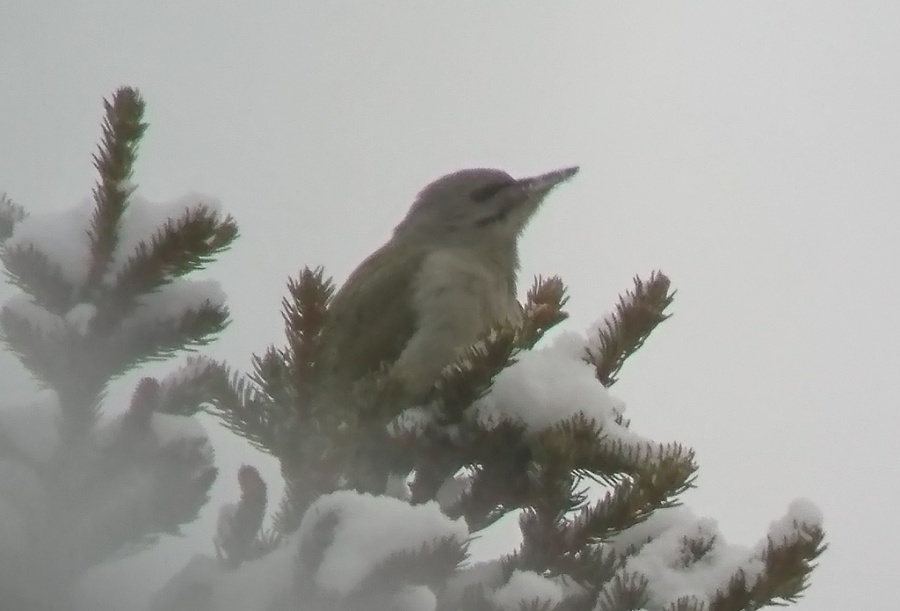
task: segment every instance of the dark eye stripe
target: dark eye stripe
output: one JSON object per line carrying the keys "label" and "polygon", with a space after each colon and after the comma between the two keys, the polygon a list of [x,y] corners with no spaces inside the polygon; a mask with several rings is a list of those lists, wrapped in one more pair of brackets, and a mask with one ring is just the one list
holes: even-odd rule
{"label": "dark eye stripe", "polygon": [[475,223],[475,227],[483,227],[497,223],[505,220],[511,211],[511,206],[504,206],[493,215],[478,219]]}
{"label": "dark eye stripe", "polygon": [[502,190],[512,185],[513,181],[503,181],[505,182],[492,183],[478,188],[472,191],[470,195],[471,199],[476,202],[481,203],[485,202],[489,200]]}

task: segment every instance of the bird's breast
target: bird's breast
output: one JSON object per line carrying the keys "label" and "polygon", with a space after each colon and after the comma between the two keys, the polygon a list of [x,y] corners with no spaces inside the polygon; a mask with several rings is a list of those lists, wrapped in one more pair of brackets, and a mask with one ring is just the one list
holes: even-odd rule
{"label": "bird's breast", "polygon": [[471,333],[473,341],[495,324],[516,320],[518,316],[518,304],[515,299],[515,270],[512,262],[507,266],[469,251],[449,248],[430,253],[425,259],[418,278],[417,297],[420,312],[427,312],[435,308],[449,312],[470,312],[477,311],[478,315],[473,318]]}

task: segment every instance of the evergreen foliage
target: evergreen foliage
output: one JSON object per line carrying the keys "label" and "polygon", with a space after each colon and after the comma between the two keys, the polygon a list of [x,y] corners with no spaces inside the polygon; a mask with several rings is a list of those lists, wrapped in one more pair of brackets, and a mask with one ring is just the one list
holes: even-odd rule
{"label": "evergreen foliage", "polygon": [[[404,411],[394,386],[385,375],[361,381],[342,401],[317,401],[314,382],[317,340],[334,287],[320,269],[305,269],[289,285],[290,297],[283,302],[287,348],[273,348],[254,360],[255,372],[248,381],[217,363],[208,372],[220,382],[215,410],[231,429],[279,459],[288,485],[272,531],[258,536],[269,541],[286,541],[318,498],[342,488],[385,495],[392,476],[410,474],[406,501],[415,505],[437,500],[448,517],[462,517],[472,532],[489,526],[511,511],[519,510],[523,542],[518,551],[502,561],[499,580],[480,580],[460,592],[453,587],[462,560],[460,542],[438,542],[384,561],[356,591],[341,600],[330,598],[309,581],[331,540],[327,532],[339,527],[333,515],[317,544],[301,543],[299,561],[303,567],[293,602],[306,601],[308,609],[392,608],[387,592],[397,593],[410,584],[437,586],[437,609],[498,609],[493,593],[519,571],[529,571],[575,585],[572,594],[554,605],[540,599],[521,608],[626,610],[652,608],[647,577],[627,571],[628,562],[644,545],[617,551],[603,544],[659,511],[679,505],[678,496],[693,486],[697,466],[692,451],[678,444],[629,445],[606,437],[603,425],[580,414],[537,432],[515,421],[486,423],[471,417],[471,405],[489,392],[493,379],[565,318],[566,292],[560,278],[537,278],[527,295],[519,328],[499,327],[467,353],[438,380],[427,407]],[[670,605],[666,611],[694,609],[741,610],[794,601],[805,588],[814,560],[824,549],[821,528],[796,524],[804,536],[769,542],[758,555],[766,569],[752,581],[740,568],[711,603],[688,597]],[[666,318],[674,295],[666,275],[655,271],[647,279],[637,278],[585,347],[583,357],[604,387],[613,385],[625,362]],[[714,543],[699,536],[683,538],[683,568],[704,564],[716,552]],[[601,482],[608,491],[598,500],[590,503],[585,484]],[[457,495],[447,495],[448,483],[456,481]],[[415,566],[429,574],[418,576]],[[627,426],[620,414],[615,421]]]}
{"label": "evergreen foliage", "polygon": [[[23,292],[4,306],[0,318],[3,340],[45,390],[42,402],[9,410],[27,420],[39,419],[41,409],[49,415],[38,424],[51,433],[49,443],[37,448],[0,418],[0,599],[17,611],[63,611],[71,609],[79,578],[92,566],[143,548],[164,533],[175,533],[197,517],[216,475],[211,448],[202,432],[191,435],[184,421],[201,407],[200,398],[187,387],[191,366],[161,381],[146,376],[138,383],[129,406],[109,406],[113,416],[103,418],[102,406],[110,381],[142,364],[207,342],[227,325],[228,309],[216,300],[202,299],[195,306],[154,308],[154,301],[166,298],[165,288],[205,264],[230,245],[238,233],[233,220],[202,204],[189,206],[182,215],[161,225],[149,240],[139,241],[131,252],[121,239],[134,190],[132,179],[138,144],[148,125],[143,121],[144,101],[136,90],[122,87],[106,102],[101,143],[93,159],[98,173],[83,256],[87,263],[84,275],[72,274],[38,234],[18,240],[16,230],[31,221],[20,206],[0,197],[0,237],[4,241],[0,257],[11,282]],[[197,289],[183,279],[181,289]],[[72,235],[85,229],[70,227]]]}
{"label": "evergreen foliage", "polygon": [[[17,409],[33,418],[45,413],[52,440],[36,448],[0,415],[0,600],[18,611],[62,611],[70,608],[79,580],[90,567],[143,547],[195,519],[217,474],[206,437],[191,427],[191,417],[204,405],[232,431],[279,460],[286,487],[269,528],[264,527],[270,493],[258,470],[246,464],[236,474],[241,497],[220,510],[214,557],[190,562],[151,603],[152,611],[349,611],[358,609],[604,611],[739,611],[792,602],[803,594],[825,535],[812,511],[799,504],[736,562],[722,564],[722,557],[734,553],[707,522],[678,514],[681,495],[693,486],[698,467],[692,450],[676,443],[657,443],[638,437],[618,406],[602,416],[564,404],[577,398],[545,400],[540,423],[487,410],[506,374],[534,360],[547,333],[566,319],[567,288],[559,277],[536,278],[522,305],[523,319],[515,326],[497,326],[445,370],[422,405],[408,405],[386,366],[348,388],[323,392],[318,376],[320,338],[336,287],[321,268],[303,268],[283,299],[284,344],[253,358],[249,376],[196,355],[166,379],[141,378],[121,415],[107,418],[102,410],[110,382],[142,364],[205,344],[228,324],[228,310],[209,287],[186,278],[231,245],[238,233],[234,220],[203,200],[188,203],[135,241],[128,215],[138,201],[132,179],[138,144],[145,131],[144,102],[136,90],[123,87],[106,102],[91,212],[83,227],[85,266],[80,273],[36,235],[23,208],[0,196],[0,260],[20,293],[0,311],[3,341],[47,392],[43,402]],[[655,272],[634,282],[586,341],[569,345],[571,362],[605,401],[628,359],[668,317],[675,294],[666,275]],[[471,538],[514,512],[523,537],[517,551],[495,561],[468,563]],[[720,570],[714,593],[682,586],[678,599],[660,594],[660,581],[684,579],[712,568]],[[272,593],[249,604],[246,590],[259,590],[261,580]]]}

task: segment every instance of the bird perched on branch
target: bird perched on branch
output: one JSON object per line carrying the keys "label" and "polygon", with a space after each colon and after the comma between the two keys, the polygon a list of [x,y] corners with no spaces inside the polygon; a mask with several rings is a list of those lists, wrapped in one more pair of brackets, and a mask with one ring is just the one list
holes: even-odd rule
{"label": "bird perched on branch", "polygon": [[578,167],[570,167],[519,180],[498,169],[465,169],[444,176],[427,185],[418,195],[404,219],[396,226],[392,238],[354,271],[334,297],[320,337],[319,366],[326,382],[346,386],[390,363],[390,373],[403,384],[404,394],[411,400],[421,399],[432,387],[445,367],[455,361],[460,352],[481,338],[495,324],[519,319],[520,307],[516,298],[516,278],[519,265],[517,242],[527,224],[551,190],[577,173]]}

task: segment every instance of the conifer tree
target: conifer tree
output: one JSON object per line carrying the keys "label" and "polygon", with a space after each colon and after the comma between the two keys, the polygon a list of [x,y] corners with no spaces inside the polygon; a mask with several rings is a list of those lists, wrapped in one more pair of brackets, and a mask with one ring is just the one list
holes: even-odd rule
{"label": "conifer tree", "polygon": [[[628,359],[668,317],[674,295],[668,278],[658,271],[636,283],[588,335],[562,334],[552,340],[546,334],[565,320],[566,289],[560,278],[537,278],[525,297],[520,325],[496,327],[442,374],[423,405],[407,405],[386,370],[359,381],[341,398],[319,396],[316,364],[321,332],[335,287],[322,269],[305,269],[289,284],[283,308],[286,342],[254,358],[250,376],[197,357],[163,380],[143,377],[121,416],[109,417],[102,410],[110,382],[146,362],[206,343],[226,325],[228,312],[214,286],[185,278],[231,244],[237,234],[235,222],[198,197],[155,212],[135,194],[131,178],[138,143],[145,130],[141,96],[126,87],[107,101],[102,143],[95,159],[99,177],[87,214],[44,225],[5,198],[0,203],[0,259],[21,295],[6,303],[0,316],[3,339],[45,391],[34,404],[0,412],[0,601],[22,611],[60,611],[70,608],[79,579],[89,567],[146,544],[196,518],[216,474],[206,436],[191,427],[191,416],[205,404],[233,431],[279,460],[286,490],[268,528],[264,528],[269,489],[255,468],[244,465],[237,474],[241,497],[220,511],[214,558],[196,557],[150,602],[152,611],[498,610],[744,610],[794,601],[803,591],[825,540],[820,517],[812,505],[797,501],[752,549],[727,544],[711,521],[696,518],[680,504],[679,496],[694,485],[698,466],[689,447],[645,439],[633,430],[622,403],[610,394]],[[514,553],[477,563],[469,558],[471,539],[512,513],[518,516],[522,541]],[[22,415],[50,435],[26,435],[8,413]]]}
{"label": "conifer tree", "polygon": [[[270,531],[262,531],[262,516],[242,522],[243,534],[234,519],[221,532],[256,543],[242,546],[244,558],[227,557],[227,571],[282,547],[291,551],[294,570],[291,584],[270,584],[287,589],[259,609],[349,610],[362,609],[482,610],[537,609],[620,611],[642,609],[673,611],[744,610],[795,601],[805,589],[816,558],[825,549],[818,511],[806,502],[796,502],[753,550],[728,545],[710,524],[679,508],[679,495],[693,486],[697,468],[692,451],[677,443],[657,444],[633,433],[620,405],[605,392],[616,382],[629,356],[642,347],[655,328],[666,320],[674,295],[668,278],[659,271],[638,279],[586,340],[564,336],[551,348],[535,349],[548,330],[565,320],[566,289],[558,277],[536,279],[523,304],[524,317],[520,327],[497,327],[442,376],[424,406],[404,406],[387,374],[360,381],[345,402],[323,402],[315,399],[316,344],[335,288],[320,269],[307,269],[289,283],[283,311],[287,343],[253,359],[254,373],[246,379],[219,364],[210,364],[207,380],[216,410],[230,428],[280,460],[287,489]],[[466,565],[468,534],[476,534],[512,511],[518,511],[523,543],[515,552],[495,562]],[[461,535],[448,525],[425,532],[419,542],[395,550],[389,537],[402,538],[407,524],[393,523],[369,494],[395,496],[393,512],[436,506],[449,520],[462,519],[467,530]],[[554,369],[561,358],[581,373],[559,383],[559,396],[534,400],[527,376],[542,376],[540,367]],[[361,575],[340,567],[339,557],[351,567],[367,554],[364,543],[347,544],[347,531],[364,540],[355,512],[363,511],[365,528],[386,533],[381,554],[370,558]],[[213,592],[198,609],[235,609]],[[606,490],[592,502],[587,485]],[[564,388],[577,383],[587,402]],[[248,502],[246,493],[229,515]],[[188,608],[173,602],[168,610]]]}
{"label": "conifer tree", "polygon": [[98,176],[91,203],[75,210],[43,217],[33,216],[4,196],[0,202],[0,256],[9,280],[21,293],[4,304],[0,318],[3,340],[43,390],[31,405],[0,405],[0,607],[17,611],[65,611],[72,609],[79,580],[89,568],[147,546],[163,533],[174,533],[195,519],[216,476],[211,448],[200,426],[190,418],[201,406],[193,381],[198,371],[195,360],[161,380],[146,376],[138,382],[128,406],[103,404],[111,382],[149,361],[164,359],[188,348],[204,345],[226,326],[229,315],[216,284],[192,281],[185,277],[206,264],[233,242],[238,232],[234,221],[200,198],[188,198],[168,207],[152,206],[137,196],[132,179],[138,145],[145,131],[144,102],[136,89],[121,88],[106,102],[101,143],[93,160]]}

